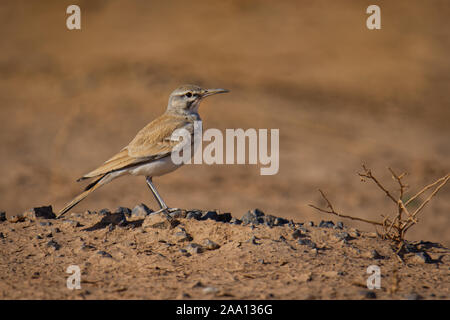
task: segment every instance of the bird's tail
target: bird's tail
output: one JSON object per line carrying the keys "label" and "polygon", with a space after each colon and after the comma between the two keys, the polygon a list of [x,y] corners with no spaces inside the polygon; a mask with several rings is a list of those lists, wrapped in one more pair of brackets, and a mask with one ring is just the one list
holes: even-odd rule
{"label": "bird's tail", "polygon": [[89,195],[89,194],[97,189],[103,185],[104,185],[104,180],[101,180],[107,175],[103,175],[88,185],[84,191],[72,200],[72,201],[65,205],[65,207],[59,211],[59,214],[57,218],[61,217]]}

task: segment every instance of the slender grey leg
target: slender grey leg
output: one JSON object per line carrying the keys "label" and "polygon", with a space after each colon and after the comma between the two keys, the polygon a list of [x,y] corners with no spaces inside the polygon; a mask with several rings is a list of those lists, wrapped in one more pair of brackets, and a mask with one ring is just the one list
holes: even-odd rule
{"label": "slender grey leg", "polygon": [[162,198],[159,194],[156,188],[152,182],[152,177],[146,177],[146,181],[155,198],[159,204],[161,209],[157,211],[153,212],[155,213],[164,212],[166,216],[167,216],[169,220],[173,218],[167,213],[171,212],[179,210],[180,209],[174,208],[168,208],[168,207],[165,203]]}
{"label": "slender grey leg", "polygon": [[165,209],[169,208],[167,206],[160,195],[159,194],[156,188],[153,184],[152,181],[152,177],[146,177],[146,181],[155,198],[160,206],[161,209]]}

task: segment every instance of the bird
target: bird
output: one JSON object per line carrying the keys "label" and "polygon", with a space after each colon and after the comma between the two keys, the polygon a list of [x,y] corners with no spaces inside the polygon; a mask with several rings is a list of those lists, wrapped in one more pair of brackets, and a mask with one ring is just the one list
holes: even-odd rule
{"label": "bird", "polygon": [[119,177],[126,175],[144,176],[147,184],[160,207],[155,213],[164,212],[169,219],[169,213],[179,209],[168,207],[158,192],[153,182],[153,177],[165,175],[179,168],[183,163],[177,164],[172,161],[171,155],[175,146],[180,143],[171,138],[175,130],[186,129],[191,135],[191,143],[193,143],[194,123],[201,120],[198,110],[201,102],[204,98],[217,94],[230,92],[226,89],[204,89],[199,86],[190,84],[180,86],[170,94],[167,107],[164,113],[141,129],[129,144],[97,168],[79,178],[77,182],[89,179],[95,179],[87,185],[84,191],[63,207],[59,212],[58,218],[60,218],[95,190]]}

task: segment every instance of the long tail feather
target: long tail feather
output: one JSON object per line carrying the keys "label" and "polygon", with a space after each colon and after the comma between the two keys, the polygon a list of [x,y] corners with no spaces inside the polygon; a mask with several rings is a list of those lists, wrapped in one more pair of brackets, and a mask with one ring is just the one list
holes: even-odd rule
{"label": "long tail feather", "polygon": [[103,176],[94,181],[86,187],[85,191],[76,197],[70,202],[62,209],[59,211],[59,215],[57,218],[61,217],[75,206],[84,199],[92,192],[100,187],[105,183],[101,181],[106,175]]}

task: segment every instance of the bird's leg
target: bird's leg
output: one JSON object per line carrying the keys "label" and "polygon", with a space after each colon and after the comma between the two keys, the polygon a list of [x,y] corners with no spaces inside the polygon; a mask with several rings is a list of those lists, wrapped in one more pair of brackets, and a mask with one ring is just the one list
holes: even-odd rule
{"label": "bird's leg", "polygon": [[168,207],[165,203],[162,198],[159,194],[156,188],[152,182],[152,177],[148,177],[150,176],[146,177],[146,181],[155,198],[160,206],[161,209],[153,213],[157,213],[164,212],[169,219],[173,218],[167,213],[172,212],[179,210],[180,209],[174,208],[168,208]]}

